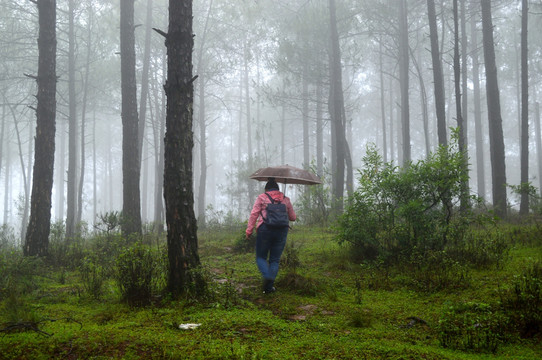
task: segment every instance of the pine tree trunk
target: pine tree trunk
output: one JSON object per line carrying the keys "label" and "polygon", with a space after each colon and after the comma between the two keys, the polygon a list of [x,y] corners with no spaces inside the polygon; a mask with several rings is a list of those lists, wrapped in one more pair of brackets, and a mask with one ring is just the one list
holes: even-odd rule
{"label": "pine tree trunk", "polygon": [[138,122],[135,67],[135,45],[134,22],[134,0],[121,0],[120,46],[121,52],[121,75],[123,136],[122,145],[123,201],[122,232],[125,237],[133,234],[141,234],[140,193],[140,151],[138,147]]}
{"label": "pine tree trunk", "polygon": [[435,104],[436,108],[437,125],[438,139],[439,145],[447,145],[445,105],[445,98],[444,85],[438,38],[435,4],[434,0],[427,0],[428,14],[430,33],[431,51],[433,71],[434,83]]}
{"label": "pine tree trunk", "polygon": [[75,45],[74,22],[74,11],[75,4],[74,0],[69,0],[69,27],[68,36],[69,40],[68,59],[68,94],[69,98],[68,131],[68,162],[67,185],[67,206],[66,229],[66,239],[73,239],[75,233],[77,205],[76,200],[77,178],[76,174],[77,160],[77,127],[76,106],[75,75]]}
{"label": "pine tree trunk", "polygon": [[337,26],[335,0],[329,0],[330,16],[330,43],[331,47],[330,56],[330,86],[329,111],[331,116],[332,132],[333,170],[333,185],[332,190],[335,214],[339,214],[343,212],[343,203],[345,176],[345,152],[346,148],[345,141],[345,135],[343,113],[343,106],[344,102],[342,88],[342,78],[341,59],[339,41]]}
{"label": "pine tree trunk", "polygon": [[194,209],[192,161],[193,139],[192,127],[193,119],[193,92],[192,61],[193,42],[192,31],[192,1],[169,0],[169,29],[166,36],[167,58],[167,80],[164,87],[167,99],[166,131],[165,140],[164,195],[166,206],[167,239],[169,266],[168,289],[174,298],[185,292],[191,284],[195,284],[196,292],[203,291],[204,283],[202,277],[193,271],[200,265],[197,240],[197,226]]}
{"label": "pine tree trunk", "polygon": [[501,217],[506,217],[507,211],[505,152],[503,134],[500,100],[499,88],[498,85],[493,35],[493,29],[490,0],[481,0],[484,54],[485,67],[486,71],[486,91],[489,126],[490,148],[490,153],[492,169],[492,182],[493,204],[496,214]]}
{"label": "pine tree trunk", "polygon": [[39,36],[38,40],[39,58],[37,82],[38,82],[37,105],[37,121],[35,143],[35,153],[30,218],[25,239],[24,256],[45,256],[48,251],[48,239],[50,231],[51,207],[51,199],[53,179],[55,140],[56,90],[56,0],[37,0],[39,19]]}
{"label": "pine tree trunk", "polygon": [[529,211],[529,194],[526,186],[529,181],[529,167],[528,134],[529,130],[528,123],[529,117],[528,110],[528,25],[528,0],[522,0],[521,55],[521,148],[521,188],[520,215],[526,215]]}
{"label": "pine tree trunk", "polygon": [[402,142],[403,156],[402,165],[408,164],[411,160],[410,131],[409,97],[409,54],[408,33],[407,10],[407,5],[406,0],[400,0],[399,5],[400,9],[399,14],[399,27],[400,31],[399,48],[399,65],[400,77],[401,99],[401,113],[402,135]]}
{"label": "pine tree trunk", "polygon": [[[145,132],[147,112],[147,106],[150,100],[149,93],[149,77],[151,42],[152,24],[153,18],[152,14],[153,4],[153,0],[147,0],[145,27],[145,33],[143,61],[143,65],[141,77],[141,85],[139,111],[138,138],[138,147],[140,154],[140,160],[142,160],[144,137],[145,139]],[[142,221],[147,222],[147,213],[148,193],[147,189],[144,187],[141,195]],[[145,181],[148,177],[147,172],[144,172]],[[145,161],[145,166],[148,166],[148,161]],[[146,186],[146,181],[143,182]]]}
{"label": "pine tree trunk", "polygon": [[[473,94],[474,121],[475,129],[475,134],[477,174],[477,195],[485,198],[486,194],[485,177],[485,165],[484,154],[483,137],[481,107],[480,82],[479,77],[478,41],[478,32],[476,28],[476,17],[473,16],[470,23],[471,43],[472,72]],[[471,6],[471,13],[473,13],[476,8],[476,4],[472,1]]]}
{"label": "pine tree trunk", "polygon": [[538,175],[539,181],[539,195],[542,188],[542,139],[540,111],[540,107],[538,101],[535,104],[535,117],[534,121],[535,127],[536,142],[537,156]]}

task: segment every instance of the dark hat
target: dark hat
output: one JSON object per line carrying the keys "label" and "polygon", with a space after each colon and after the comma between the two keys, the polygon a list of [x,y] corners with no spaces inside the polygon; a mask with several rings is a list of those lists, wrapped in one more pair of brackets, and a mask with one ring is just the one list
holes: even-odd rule
{"label": "dark hat", "polygon": [[271,178],[268,178],[268,181],[265,186],[265,190],[277,189],[278,191],[279,187],[277,183],[273,177],[269,177]]}

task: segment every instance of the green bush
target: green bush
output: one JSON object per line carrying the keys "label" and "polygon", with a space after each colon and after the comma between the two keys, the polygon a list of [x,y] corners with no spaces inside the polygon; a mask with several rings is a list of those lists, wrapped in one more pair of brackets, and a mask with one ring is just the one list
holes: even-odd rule
{"label": "green bush", "polygon": [[83,287],[86,293],[95,299],[100,299],[103,293],[103,287],[106,280],[105,272],[102,266],[97,263],[95,256],[89,256],[84,259],[82,263],[79,267],[79,271],[81,278]]}
{"label": "green bush", "polygon": [[164,282],[164,274],[160,271],[163,267],[159,266],[162,259],[159,253],[144,245],[138,243],[124,250],[118,257],[116,263],[116,270],[117,281],[120,289],[122,300],[133,306],[142,306],[149,305],[153,299],[160,291],[160,287]]}
{"label": "green bush", "polygon": [[503,315],[488,304],[468,302],[452,305],[442,314],[437,327],[439,341],[441,346],[459,350],[467,350],[479,352],[489,352],[494,353],[503,339],[502,332],[502,324],[506,323],[506,319]]}
{"label": "green bush", "polygon": [[409,261],[407,283],[416,289],[425,292],[431,292],[443,290],[449,290],[468,287],[470,284],[470,272],[468,268],[459,261],[454,259],[445,251],[439,250],[419,251],[416,249],[413,253]]}
{"label": "green bush", "polygon": [[[324,168],[324,174],[320,177],[323,183],[318,185],[308,186],[304,186],[294,206],[300,222],[306,225],[312,225],[316,224],[320,226],[326,226],[329,221],[331,213],[331,193],[329,186],[331,179],[331,174],[328,168]],[[313,172],[317,174],[316,167],[313,163],[309,169]]]}
{"label": "green bush", "polygon": [[467,264],[479,269],[494,266],[500,267],[509,256],[510,248],[510,242],[502,231],[496,228],[493,230],[479,230],[473,229],[464,234],[463,241],[448,248],[448,252],[452,258],[462,263]]}
{"label": "green bush", "polygon": [[233,246],[233,250],[238,253],[244,253],[253,252],[255,249],[257,234],[252,234],[248,239],[245,232],[246,224],[242,229],[237,236]]}
{"label": "green bush", "polygon": [[538,261],[528,266],[520,276],[516,276],[508,289],[501,291],[501,303],[503,310],[507,313],[510,318],[511,330],[518,333],[523,338],[529,338],[542,333],[542,262]]}
{"label": "green bush", "polygon": [[0,227],[0,251],[6,251],[15,246],[16,242],[16,236],[13,228],[10,226],[6,224],[2,224]]}
{"label": "green bush", "polygon": [[6,298],[11,294],[23,295],[28,294],[38,289],[39,285],[37,281],[37,276],[44,273],[44,266],[42,258],[28,257],[23,256],[22,251],[4,251],[0,253],[0,301]]}
{"label": "green bush", "polygon": [[462,238],[468,227],[472,213],[458,210],[456,206],[461,197],[461,183],[467,180],[467,175],[463,170],[465,158],[457,148],[457,141],[447,147],[441,146],[436,153],[429,155],[427,159],[409,164],[402,169],[390,163],[384,163],[375,146],[368,147],[363,168],[359,174],[359,187],[350,199],[348,207],[338,223],[338,241],[342,243],[350,243],[354,252],[362,259],[374,260],[378,257],[396,261],[400,257],[409,257],[412,249],[444,250],[452,237],[456,240]]}

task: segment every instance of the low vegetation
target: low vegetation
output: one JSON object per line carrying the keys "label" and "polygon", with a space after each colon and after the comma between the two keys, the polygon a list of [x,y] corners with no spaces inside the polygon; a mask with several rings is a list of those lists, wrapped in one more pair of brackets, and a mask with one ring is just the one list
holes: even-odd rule
{"label": "low vegetation", "polygon": [[[81,227],[79,237],[66,241],[63,224],[53,224],[48,258],[23,257],[10,228],[2,227],[0,237],[0,359],[109,358],[138,359],[456,359],[542,359],[542,230],[537,213],[516,223],[498,221],[471,196],[472,207],[461,207],[463,174],[457,170],[464,163],[452,146],[402,170],[382,162],[376,151],[368,149],[356,192],[333,227],[298,225],[290,231],[274,293],[263,295],[253,253],[254,239],[245,239],[243,224],[234,221],[226,223],[213,220],[198,234],[202,267],[195,270],[207,285],[203,288],[187,289],[182,299],[172,300],[165,291],[167,271],[165,236],[153,235],[152,228],[140,239],[124,239],[119,232],[119,213],[103,214],[94,234]],[[308,203],[322,200],[323,188],[314,187],[300,201],[306,219],[319,219],[327,214]]]}
{"label": "low vegetation", "polygon": [[[483,236],[478,228],[471,236],[477,247],[479,263],[467,257],[445,255],[443,250],[426,252],[427,258],[393,263],[379,260],[361,261],[347,244],[338,245],[336,233],[326,228],[300,226],[292,229],[277,283],[278,293],[265,296],[260,292],[260,281],[251,251],[239,246],[239,230],[200,232],[200,242],[203,272],[209,283],[204,298],[188,295],[182,300],[172,301],[163,293],[165,272],[164,246],[158,238],[125,246],[124,251],[116,251],[115,238],[106,233],[80,242],[74,242],[56,253],[54,260],[24,258],[16,249],[3,244],[0,257],[0,275],[1,318],[0,357],[4,359],[111,358],[292,359],[304,358],[467,359],[502,358],[529,359],[542,358],[542,293],[542,229],[536,225],[495,225],[491,232]],[[494,240],[506,239],[506,250],[495,255]],[[195,324],[192,329],[180,329],[181,324]],[[496,256],[500,261],[486,261]]]}

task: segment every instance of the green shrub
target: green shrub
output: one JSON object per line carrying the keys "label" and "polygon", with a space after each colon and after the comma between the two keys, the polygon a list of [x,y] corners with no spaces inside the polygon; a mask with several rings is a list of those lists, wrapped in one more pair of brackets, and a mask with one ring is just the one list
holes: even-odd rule
{"label": "green shrub", "polygon": [[509,256],[510,246],[510,242],[506,237],[503,232],[498,229],[492,230],[484,230],[480,231],[474,229],[464,234],[463,241],[448,248],[448,252],[452,258],[464,264],[468,264],[476,268],[487,268],[493,266],[501,266]]}
{"label": "green shrub", "polygon": [[97,263],[95,256],[90,256],[85,258],[79,268],[79,272],[81,277],[83,287],[86,293],[95,299],[100,299],[103,293],[103,287],[106,280],[105,272],[102,266]]}
{"label": "green shrub", "polygon": [[301,262],[299,256],[301,246],[295,244],[297,243],[293,240],[287,242],[280,260],[280,266],[285,268],[290,269],[295,272],[296,268],[301,267]]}
{"label": "green shrub", "polygon": [[[296,213],[302,224],[311,225],[326,226],[330,220],[331,210],[331,192],[329,186],[331,179],[331,174],[328,168],[324,168],[324,174],[320,178],[323,183],[318,185],[308,186],[304,186],[295,204]],[[312,172],[317,173],[316,168],[313,162],[310,169]]]}
{"label": "green shrub", "polygon": [[2,224],[0,227],[0,251],[7,251],[11,248],[15,246],[16,242],[16,236],[13,227],[10,226],[6,224]]}
{"label": "green shrub", "polygon": [[501,303],[503,310],[507,313],[510,318],[510,323],[512,327],[511,331],[517,332],[522,338],[530,338],[542,332],[542,262],[538,261],[528,266],[520,276],[516,276],[508,289],[501,291]]}
{"label": "green shrub", "polygon": [[439,341],[441,346],[459,350],[467,350],[479,352],[489,352],[494,353],[503,339],[501,328],[506,319],[503,315],[488,304],[468,302],[452,305],[442,314],[437,327]]}
{"label": "green shrub", "polygon": [[421,257],[430,258],[439,251],[448,251],[452,259],[453,249],[463,249],[468,252],[472,247],[465,247],[465,242],[473,224],[485,223],[486,219],[483,215],[475,213],[469,209],[460,209],[459,204],[461,199],[475,201],[474,196],[466,199],[462,191],[462,183],[468,181],[468,176],[464,170],[465,157],[458,149],[457,136],[454,140],[449,146],[442,146],[427,158],[400,168],[390,163],[384,163],[375,146],[368,147],[363,168],[359,173],[359,187],[350,198],[345,213],[338,219],[337,234],[337,242],[349,244],[354,259],[360,261],[382,261],[387,264],[408,263],[414,258]]}
{"label": "green shrub", "polygon": [[415,250],[408,264],[410,268],[408,272],[407,280],[415,289],[426,292],[431,292],[443,290],[448,290],[468,287],[470,284],[470,272],[468,268],[458,261],[450,257],[446,251],[431,250],[422,252]]}
{"label": "green shrub", "polygon": [[13,294],[23,295],[28,294],[38,289],[37,276],[44,273],[44,266],[42,258],[28,257],[23,256],[22,251],[5,251],[0,253],[0,300],[5,299],[8,295]]}
{"label": "green shrub", "polygon": [[124,250],[118,257],[116,263],[116,270],[117,281],[120,289],[122,300],[133,306],[142,306],[149,305],[152,301],[154,296],[160,292],[159,286],[163,283],[163,273],[160,272],[160,265],[161,259],[160,255],[149,247],[136,242],[136,244]]}
{"label": "green shrub", "polygon": [[246,228],[246,224],[239,233],[236,238],[235,242],[233,246],[233,250],[238,253],[246,253],[255,251],[256,239],[257,238],[256,234],[252,234],[248,239],[246,236],[245,230]]}

